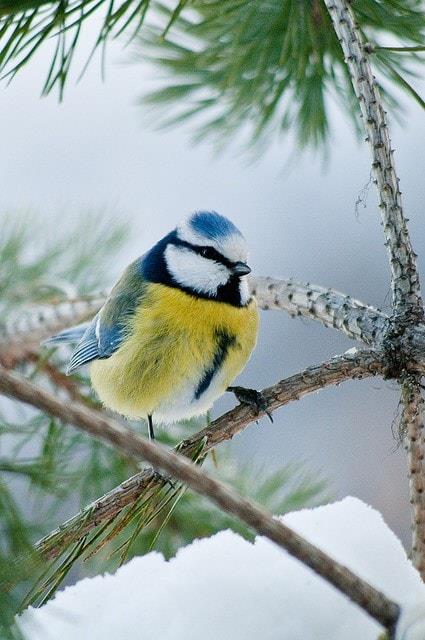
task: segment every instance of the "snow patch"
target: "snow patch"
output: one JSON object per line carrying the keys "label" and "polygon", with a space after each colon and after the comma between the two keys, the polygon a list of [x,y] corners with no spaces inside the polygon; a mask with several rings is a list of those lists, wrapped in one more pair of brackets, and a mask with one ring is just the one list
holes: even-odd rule
{"label": "snow patch", "polygon": [[[223,531],[212,537],[196,541],[181,550],[168,563],[158,552],[135,558],[114,574],[85,579],[57,594],[55,599],[39,609],[28,609],[19,620],[27,640],[73,640],[77,638],[95,640],[151,640],[155,638],[162,640],[277,640],[377,640],[381,627],[339,592],[264,537],[257,537],[255,543],[250,543],[231,531]],[[319,508],[291,513],[282,518],[284,522],[403,606],[406,600],[425,603],[425,587],[408,559],[400,542],[384,522],[379,513],[355,498],[347,498],[339,502]],[[401,640],[417,640],[412,628],[424,610],[407,608],[397,637]]]}
{"label": "snow patch", "polygon": [[352,347],[344,352],[344,355],[355,355],[359,351],[357,347]]}

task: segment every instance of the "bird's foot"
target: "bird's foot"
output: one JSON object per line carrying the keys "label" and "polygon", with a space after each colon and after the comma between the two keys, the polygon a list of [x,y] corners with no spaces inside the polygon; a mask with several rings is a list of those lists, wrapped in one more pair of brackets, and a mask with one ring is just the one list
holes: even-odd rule
{"label": "bird's foot", "polygon": [[254,409],[258,413],[265,413],[273,424],[273,418],[271,413],[268,409],[269,403],[261,392],[254,389],[251,389],[238,386],[229,386],[226,391],[232,392],[240,403],[248,405]]}

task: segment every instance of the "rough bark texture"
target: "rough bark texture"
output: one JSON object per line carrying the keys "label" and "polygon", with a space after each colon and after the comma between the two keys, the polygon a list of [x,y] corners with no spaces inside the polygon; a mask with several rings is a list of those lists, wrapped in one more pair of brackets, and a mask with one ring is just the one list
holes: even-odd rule
{"label": "rough bark texture", "polygon": [[425,581],[425,472],[424,451],[425,447],[424,436],[423,409],[423,402],[418,379],[413,376],[407,376],[402,385],[402,400],[403,404],[402,427],[407,455],[410,498],[412,505],[412,561]]}
{"label": "rough bark texture", "polygon": [[386,120],[386,116],[379,91],[369,62],[367,49],[356,26],[353,13],[347,0],[325,0],[336,33],[340,41],[352,82],[360,107],[372,159],[372,167],[378,191],[383,229],[390,262],[393,312],[392,320],[382,343],[388,358],[392,361],[389,375],[397,379],[402,385],[402,399],[404,403],[403,424],[407,446],[410,481],[410,500],[413,506],[413,560],[423,579],[425,562],[423,495],[425,480],[423,461],[425,453],[424,441],[421,435],[421,401],[418,381],[414,384],[411,377],[406,378],[406,370],[412,370],[415,362],[424,364],[424,328],[423,324],[424,312],[416,263],[416,256],[412,248],[406,223],[402,208],[401,197]]}
{"label": "rough bark texture", "polygon": [[386,314],[351,297],[329,288],[324,288],[317,285],[300,283],[294,280],[283,280],[266,277],[258,277],[251,280],[251,289],[262,309],[281,309],[293,316],[302,316],[320,321],[326,326],[334,328],[344,333],[350,338],[361,341],[370,345],[378,344],[383,338],[389,326],[390,320]]}
{"label": "rough bark texture", "polygon": [[380,95],[361,36],[356,26],[354,16],[347,0],[324,0],[332,19],[334,28],[340,41],[351,77],[354,90],[358,99],[372,157],[372,167],[378,189],[382,221],[390,263],[393,303],[396,314],[402,318],[413,314],[419,319],[423,318],[423,306],[420,293],[419,280],[414,253],[411,244],[402,208],[401,196],[385,114]]}

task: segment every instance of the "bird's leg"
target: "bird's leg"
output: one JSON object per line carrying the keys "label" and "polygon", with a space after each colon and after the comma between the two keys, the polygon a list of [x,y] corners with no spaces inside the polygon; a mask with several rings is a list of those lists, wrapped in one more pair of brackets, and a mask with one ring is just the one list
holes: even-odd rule
{"label": "bird's leg", "polygon": [[273,423],[273,418],[271,413],[268,409],[269,404],[263,394],[255,389],[251,389],[238,386],[229,386],[226,391],[233,393],[241,404],[246,404],[253,408],[257,413],[264,412],[266,413],[272,423]]}
{"label": "bird's leg", "polygon": [[147,419],[148,417],[148,430],[149,440],[153,441],[155,440],[155,436],[153,426],[152,415],[148,414]]}
{"label": "bird's leg", "polygon": [[[157,481],[162,482],[166,485],[168,484],[171,488],[175,489],[175,484],[169,476],[165,476],[159,471],[153,469],[154,476]],[[148,432],[150,441],[155,441],[155,436],[153,426],[153,422],[152,415],[148,414],[147,419],[148,417]]]}

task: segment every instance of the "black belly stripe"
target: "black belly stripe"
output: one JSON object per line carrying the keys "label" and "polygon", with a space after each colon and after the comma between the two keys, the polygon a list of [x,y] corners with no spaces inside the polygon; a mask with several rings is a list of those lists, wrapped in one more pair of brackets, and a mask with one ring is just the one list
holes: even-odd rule
{"label": "black belly stripe", "polygon": [[201,396],[209,387],[215,374],[221,367],[227,355],[229,350],[236,342],[236,337],[224,330],[217,330],[214,335],[216,343],[216,348],[212,363],[205,371],[194,393],[194,399],[198,400]]}

